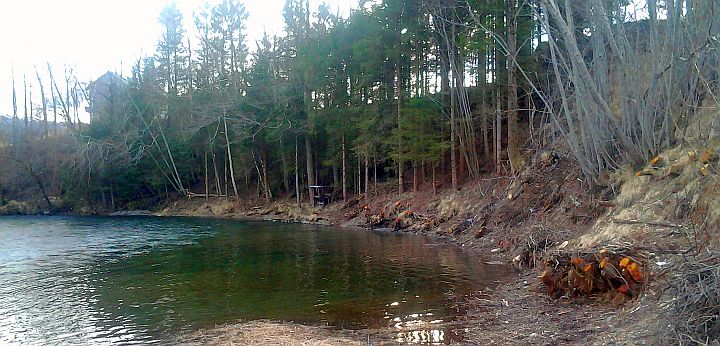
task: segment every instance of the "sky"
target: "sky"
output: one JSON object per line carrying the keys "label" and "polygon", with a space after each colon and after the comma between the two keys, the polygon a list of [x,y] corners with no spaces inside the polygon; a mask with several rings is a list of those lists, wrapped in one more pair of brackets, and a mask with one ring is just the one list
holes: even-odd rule
{"label": "sky", "polygon": [[[46,75],[48,61],[59,75],[65,65],[72,66],[81,81],[91,81],[107,71],[123,72],[127,76],[133,63],[139,57],[153,54],[161,29],[157,19],[162,8],[174,1],[183,13],[186,29],[194,42],[192,13],[206,2],[214,3],[218,0],[9,0],[1,0],[0,5],[0,76],[0,115],[12,115],[12,71],[14,67],[18,95],[19,112],[22,113],[22,84],[23,72],[27,75],[28,83],[36,84],[34,65],[38,67],[42,78]],[[260,39],[266,30],[270,35],[282,35],[283,25],[282,11],[285,0],[242,0],[249,14],[247,25],[248,47],[253,49],[255,39]],[[357,6],[357,0],[310,0],[311,9],[316,9],[320,3],[326,3],[336,12],[346,17],[352,8]],[[39,103],[39,91],[33,91],[34,103]]]}

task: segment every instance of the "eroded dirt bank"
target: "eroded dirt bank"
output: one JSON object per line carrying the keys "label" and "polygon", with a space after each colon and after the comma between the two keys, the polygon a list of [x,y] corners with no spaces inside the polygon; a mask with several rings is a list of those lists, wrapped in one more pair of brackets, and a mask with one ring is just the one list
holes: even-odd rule
{"label": "eroded dirt bank", "polygon": [[[466,344],[601,344],[674,343],[681,340],[678,330],[688,330],[673,319],[679,307],[670,296],[687,263],[695,256],[707,253],[717,241],[716,233],[708,231],[717,225],[718,180],[705,171],[716,159],[711,154],[701,158],[704,149],[681,146],[662,154],[660,158],[637,172],[630,167],[609,176],[606,188],[593,190],[581,180],[571,160],[550,152],[539,153],[526,171],[517,178],[492,176],[465,184],[459,192],[443,191],[435,195],[427,188],[399,195],[388,190],[323,207],[298,207],[291,201],[278,201],[269,205],[220,200],[197,199],[177,201],[163,208],[159,215],[208,216],[316,223],[420,233],[461,246],[491,262],[513,263],[518,273],[497,287],[460,298],[467,328],[464,338]],[[328,338],[349,337],[324,330],[321,334]]]}

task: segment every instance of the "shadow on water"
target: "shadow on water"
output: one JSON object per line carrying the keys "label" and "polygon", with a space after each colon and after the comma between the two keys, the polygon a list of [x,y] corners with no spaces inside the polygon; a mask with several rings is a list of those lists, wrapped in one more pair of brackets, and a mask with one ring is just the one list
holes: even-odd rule
{"label": "shadow on water", "polygon": [[495,266],[489,267],[453,246],[435,246],[421,236],[348,230],[303,225],[182,218],[120,218],[19,217],[0,219],[0,342],[26,344],[69,341],[145,343],[160,342],[170,334],[242,320],[265,319],[327,325],[350,329],[391,327],[401,341],[447,342],[455,334],[449,326],[455,317],[449,295],[466,293],[490,285],[506,272]]}

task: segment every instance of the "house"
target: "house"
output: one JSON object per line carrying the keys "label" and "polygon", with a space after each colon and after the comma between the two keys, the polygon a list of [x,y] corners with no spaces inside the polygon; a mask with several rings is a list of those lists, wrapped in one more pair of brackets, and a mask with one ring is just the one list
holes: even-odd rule
{"label": "house", "polygon": [[125,82],[118,74],[111,72],[107,72],[88,85],[87,88],[88,101],[89,105],[86,109],[90,116],[90,122],[97,117],[107,116],[114,113],[122,98],[125,86]]}

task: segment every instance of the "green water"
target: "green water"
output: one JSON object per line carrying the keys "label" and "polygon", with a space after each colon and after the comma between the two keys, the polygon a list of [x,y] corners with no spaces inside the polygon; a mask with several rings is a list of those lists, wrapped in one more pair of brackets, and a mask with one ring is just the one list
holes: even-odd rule
{"label": "green water", "polygon": [[0,344],[55,344],[162,343],[175,334],[240,320],[267,319],[346,328],[385,328],[409,335],[417,334],[432,341],[448,341],[453,331],[446,325],[457,317],[451,297],[491,285],[502,273],[454,247],[433,245],[421,236],[349,230],[303,225],[182,218],[156,218],[2,217],[0,221]]}

